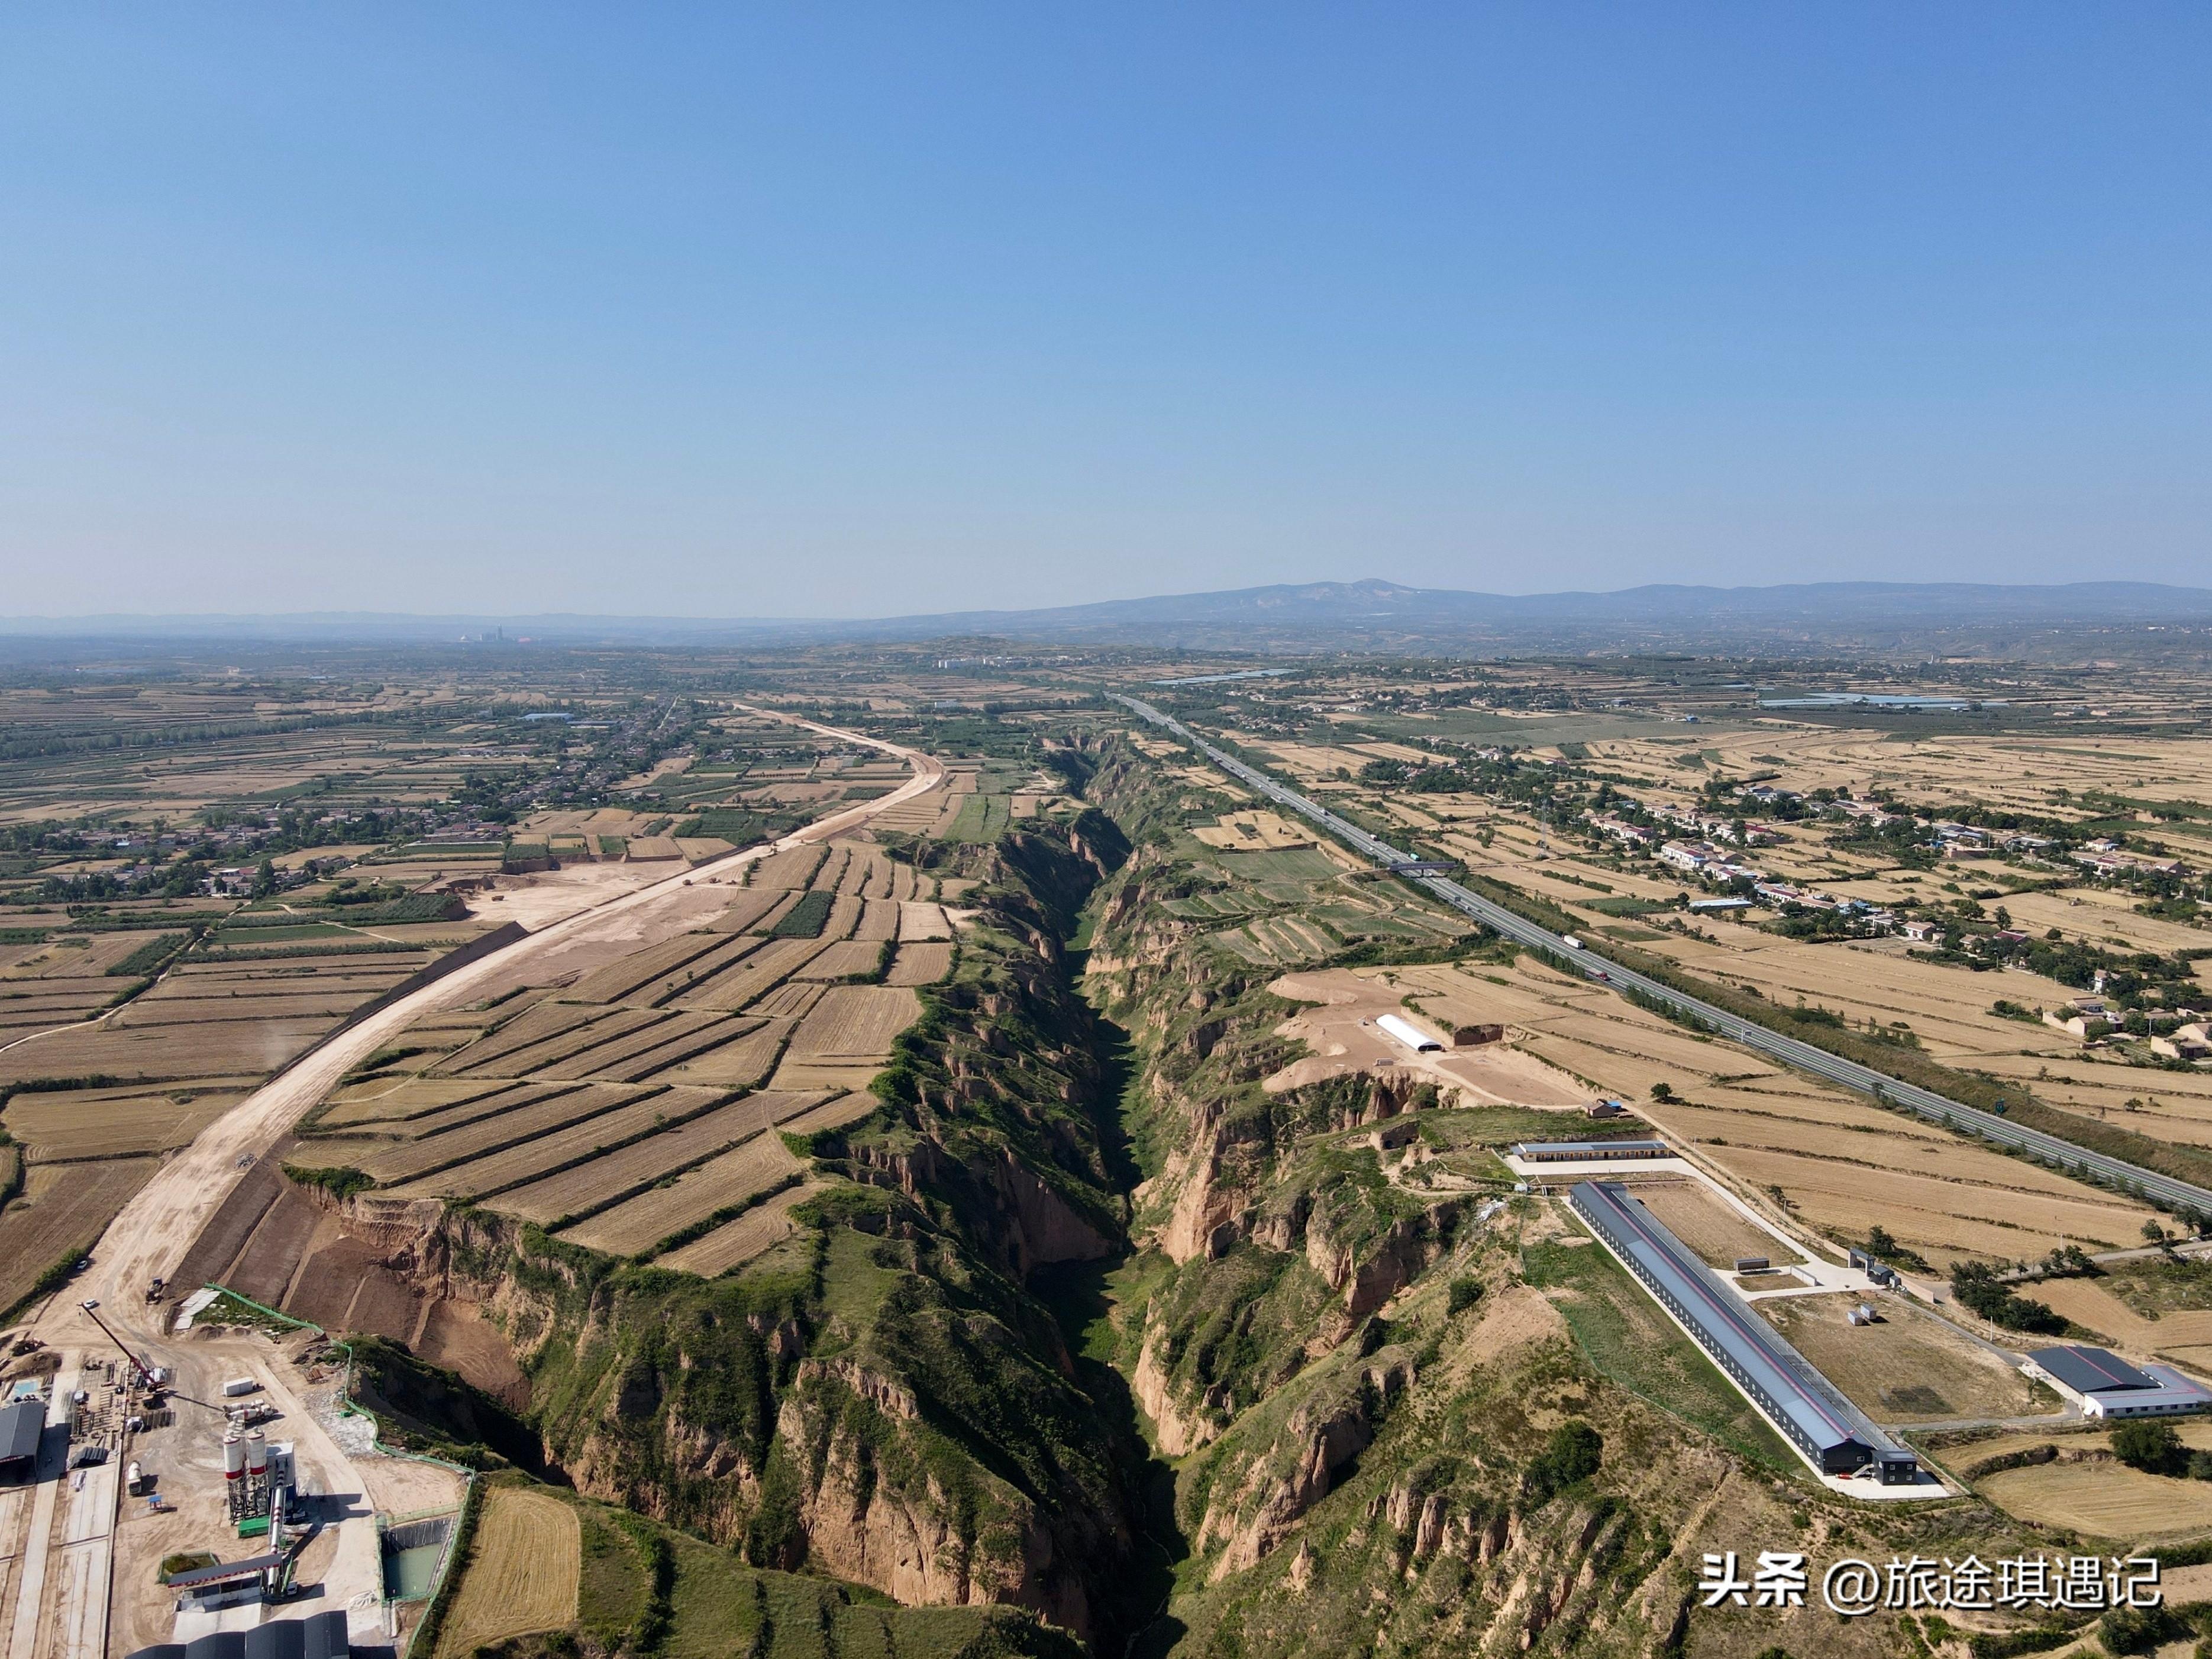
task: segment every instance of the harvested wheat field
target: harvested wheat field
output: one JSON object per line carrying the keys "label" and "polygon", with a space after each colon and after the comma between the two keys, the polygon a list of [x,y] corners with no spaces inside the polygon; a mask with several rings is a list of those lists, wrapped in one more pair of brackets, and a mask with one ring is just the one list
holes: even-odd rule
{"label": "harvested wheat field", "polygon": [[730,941],[720,934],[705,931],[684,934],[636,951],[582,975],[563,993],[564,996],[580,1002],[610,1003],[628,999],[652,982],[679,970],[719,948],[726,948]]}
{"label": "harvested wheat field", "polygon": [[240,999],[230,1018],[185,1025],[115,1030],[112,1022],[82,1026],[21,1045],[0,1056],[0,1084],[40,1076],[105,1076],[117,1079],[161,1082],[258,1074],[276,1070],[317,1042],[332,1023],[327,1018],[259,1019],[251,999]]}
{"label": "harvested wheat field", "polygon": [[722,1023],[721,1016],[690,1011],[653,1014],[635,1022],[596,1024],[592,1028],[599,1040],[532,1067],[533,1076],[551,1080],[581,1080],[587,1078],[629,1080],[619,1074],[672,1047],[681,1053],[711,1045]]}
{"label": "harvested wheat field", "polygon": [[765,1080],[781,1056],[796,1022],[787,1018],[769,1018],[755,1024],[749,1021],[738,1028],[742,1034],[705,1053],[685,1060],[664,1073],[659,1080],[692,1085],[738,1088],[757,1087]]}
{"label": "harvested wheat field", "polygon": [[0,1310],[12,1306],[27,1293],[42,1273],[65,1256],[88,1250],[123,1206],[155,1174],[159,1160],[150,1158],[128,1158],[76,1164],[32,1165],[26,1173],[23,1194],[0,1212]]}
{"label": "harvested wheat field", "polygon": [[697,1110],[715,1095],[707,1090],[670,1090],[550,1132],[418,1177],[396,1190],[404,1196],[486,1196],[553,1172],[568,1164],[618,1146]]}
{"label": "harvested wheat field", "polygon": [[611,1112],[639,1097],[640,1091],[605,1085],[561,1089],[509,1103],[503,1099],[497,1109],[479,1110],[480,1102],[453,1109],[475,1115],[453,1123],[426,1119],[411,1127],[417,1137],[396,1142],[361,1159],[356,1166],[380,1182],[396,1182],[514,1146],[534,1142],[553,1133]]}
{"label": "harvested wheat field", "polygon": [[2212,1486],[2147,1474],[2114,1462],[2053,1463],[1989,1475],[1978,1484],[1982,1495],[2019,1519],[2043,1525],[2071,1528],[2094,1538],[2134,1540],[2202,1529],[2212,1524]]}
{"label": "harvested wheat field", "polygon": [[884,953],[883,944],[846,939],[831,945],[799,971],[805,979],[825,981],[874,976]]}
{"label": "harvested wheat field", "polygon": [[510,1190],[490,1200],[486,1207],[540,1224],[552,1224],[564,1218],[586,1215],[745,1142],[770,1146],[784,1164],[791,1163],[779,1139],[762,1134],[769,1126],[810,1104],[809,1097],[764,1092],[734,1102],[583,1164]]}
{"label": "harvested wheat field", "polygon": [[893,986],[916,987],[938,983],[951,972],[952,945],[948,942],[916,942],[901,945],[884,983]]}
{"label": "harvested wheat field", "polygon": [[781,1132],[796,1136],[810,1136],[830,1130],[842,1128],[871,1115],[882,1103],[872,1093],[856,1091],[823,1103],[781,1124]]}
{"label": "harvested wheat field", "polygon": [[757,1000],[747,1012],[751,1015],[772,1018],[801,1019],[819,1002],[826,988],[820,981],[789,981]]}
{"label": "harvested wheat field", "polygon": [[754,1029],[756,1022],[749,1018],[721,1017],[695,1025],[670,1026],[653,1035],[649,1042],[635,1038],[623,1045],[624,1052],[618,1055],[603,1052],[593,1054],[594,1068],[587,1074],[592,1080],[622,1082],[658,1081],[660,1073],[694,1056],[708,1052],[739,1035]]}
{"label": "harvested wheat field", "polygon": [[677,1005],[687,1008],[728,1011],[742,1009],[805,966],[833,943],[823,939],[789,938],[774,940],[725,970],[693,985],[676,999]]}
{"label": "harvested wheat field", "polygon": [[837,842],[848,856],[837,880],[836,890],[841,893],[862,897],[880,882],[879,866],[886,866],[888,862],[879,852],[854,844]]}
{"label": "harvested wheat field", "polygon": [[103,935],[66,935],[23,948],[6,967],[0,969],[0,979],[46,979],[104,975],[143,947],[150,947],[157,940],[165,945],[175,943],[179,936],[170,933],[119,932]]}
{"label": "harvested wheat field", "polygon": [[562,1627],[577,1618],[580,1560],[580,1529],[573,1507],[550,1494],[496,1484],[486,1493],[484,1511],[476,1530],[436,1650],[440,1659],[459,1659],[492,1644],[526,1634]]}
{"label": "harvested wheat field", "polygon": [[711,1278],[739,1267],[791,1235],[796,1229],[789,1213],[793,1207],[820,1191],[817,1185],[804,1184],[779,1192],[732,1220],[658,1260],[655,1264]]}
{"label": "harvested wheat field", "polygon": [[810,886],[830,854],[828,846],[805,845],[770,855],[756,865],[750,887],[753,890],[799,890]]}
{"label": "harvested wheat field", "polygon": [[469,1061],[459,1057],[435,1069],[461,1075],[527,1077],[573,1056],[580,1055],[621,1037],[655,1026],[664,1017],[651,1011],[621,1006],[573,1008],[562,1004],[556,1012],[581,1013],[584,1017],[555,1033],[508,1049],[494,1059]]}
{"label": "harvested wheat field", "polygon": [[754,934],[732,936],[717,933],[715,948],[685,960],[683,964],[639,985],[626,999],[632,1006],[660,1007],[692,988],[705,981],[760,949],[767,941]]}
{"label": "harvested wheat field", "polygon": [[913,989],[902,987],[842,986],[830,988],[793,1036],[790,1054],[793,1060],[854,1060],[887,1058],[892,1039],[920,1015],[920,1000]]}
{"label": "harvested wheat field", "polygon": [[[412,1139],[436,1134],[551,1098],[579,1092],[574,1085],[501,1080],[493,1082],[450,1104],[411,1111],[391,1119],[369,1119],[361,1127],[363,1134]],[[333,1127],[328,1119],[316,1121],[314,1133],[320,1133]],[[356,1127],[350,1121],[343,1127]]]}
{"label": "harvested wheat field", "polygon": [[792,904],[794,896],[787,890],[746,889],[733,897],[721,915],[708,924],[711,931],[721,934],[743,934],[763,924],[772,924],[773,917]]}
{"label": "harvested wheat field", "polygon": [[133,1095],[94,1099],[76,1094],[37,1094],[21,1096],[9,1102],[3,1115],[6,1127],[33,1163],[112,1158],[123,1154],[155,1152],[185,1145],[202,1129],[245,1097],[240,1092],[221,1091],[173,1098],[166,1095]]}
{"label": "harvested wheat field", "polygon": [[1782,1153],[1731,1145],[1700,1148],[1700,1152],[1751,1187],[1781,1186],[1796,1215],[1838,1239],[1862,1239],[1871,1226],[1880,1224],[1943,1267],[1962,1254],[2003,1259],[2034,1258],[2069,1241],[2092,1248],[2116,1248],[2137,1242],[2148,1208],[2081,1187],[2069,1198],[1966,1180],[1884,1170],[1869,1157],[1863,1167],[1829,1158]]}
{"label": "harvested wheat field", "polygon": [[822,937],[834,940],[843,940],[850,938],[864,913],[865,901],[856,895],[841,894],[833,900],[830,914],[824,923]]}
{"label": "harvested wheat field", "polygon": [[951,926],[941,905],[916,900],[902,902],[898,938],[902,942],[933,940],[948,940],[953,937]]}
{"label": "harvested wheat field", "polygon": [[616,1255],[635,1255],[664,1240],[797,1176],[801,1166],[776,1133],[762,1134],[691,1170],[668,1184],[654,1188],[561,1231],[557,1236],[566,1241]]}
{"label": "harvested wheat field", "polygon": [[578,1028],[608,1010],[587,1005],[547,1000],[525,1006],[511,1018],[504,1019],[479,1039],[448,1054],[438,1067],[443,1073],[465,1073],[478,1066],[489,1066],[535,1043]]}

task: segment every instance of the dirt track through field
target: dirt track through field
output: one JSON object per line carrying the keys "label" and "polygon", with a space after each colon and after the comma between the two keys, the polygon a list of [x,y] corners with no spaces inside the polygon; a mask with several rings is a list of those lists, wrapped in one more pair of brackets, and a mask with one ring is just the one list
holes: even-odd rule
{"label": "dirt track through field", "polygon": [[494,976],[511,975],[521,963],[605,932],[618,936],[675,933],[696,924],[710,907],[718,913],[732,894],[717,883],[749,862],[830,840],[897,805],[940,787],[945,770],[933,757],[875,738],[739,703],[738,708],[897,756],[915,771],[898,790],[819,820],[775,842],[726,855],[568,915],[362,1020],[310,1050],[208,1128],[142,1188],[110,1225],[94,1252],[94,1267],[73,1283],[70,1297],[50,1300],[39,1323],[56,1322],[52,1339],[84,1297],[98,1297],[126,1329],[153,1334],[166,1324],[167,1312],[145,1310],[140,1291],[156,1275],[168,1275],[253,1162],[268,1154],[311,1108],[328,1095],[345,1073],[428,1011],[459,1005]]}

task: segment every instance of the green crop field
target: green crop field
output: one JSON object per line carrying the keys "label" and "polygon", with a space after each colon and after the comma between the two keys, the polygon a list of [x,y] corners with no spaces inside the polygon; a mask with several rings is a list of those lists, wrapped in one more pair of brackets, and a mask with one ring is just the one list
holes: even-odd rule
{"label": "green crop field", "polygon": [[806,891],[768,931],[775,937],[811,939],[820,937],[833,907],[835,896],[830,890],[816,889]]}

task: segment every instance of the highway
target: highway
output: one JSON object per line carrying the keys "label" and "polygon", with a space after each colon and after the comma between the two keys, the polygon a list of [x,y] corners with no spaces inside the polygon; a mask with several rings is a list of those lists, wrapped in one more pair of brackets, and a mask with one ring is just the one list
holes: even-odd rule
{"label": "highway", "polygon": [[[1627,969],[1551,932],[1439,875],[1409,875],[1405,878],[1503,937],[1580,963],[1591,980],[1638,993],[1702,1022],[1716,1034],[1801,1070],[1876,1097],[1883,1103],[2100,1182],[2124,1184],[2156,1206],[2212,1219],[2212,1191],[2082,1147],[1928,1091],[1750,1021]],[[1413,861],[1416,855],[1399,850],[1195,735],[1187,727],[1147,702],[1111,692],[1113,699],[1180,738],[1273,803],[1308,819],[1386,868]]]}

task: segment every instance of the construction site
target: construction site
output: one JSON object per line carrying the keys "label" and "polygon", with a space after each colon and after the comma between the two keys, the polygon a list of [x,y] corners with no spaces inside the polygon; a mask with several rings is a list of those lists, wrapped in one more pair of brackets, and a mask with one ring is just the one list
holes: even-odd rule
{"label": "construction site", "polygon": [[[855,877],[845,926],[870,902],[857,895],[877,866],[822,847],[839,833],[941,787],[945,769],[926,756],[870,739],[855,740],[889,752],[908,781],[781,839],[736,853],[717,842],[714,877],[684,861],[643,884],[613,891],[592,882],[566,884],[556,901],[481,952],[453,952],[452,968],[331,1032],[201,1130],[129,1198],[88,1255],[59,1263],[0,1347],[0,1659],[335,1659],[339,1653],[403,1653],[447,1572],[471,1475],[461,1468],[380,1447],[374,1419],[348,1399],[352,1351],[327,1334],[381,1328],[344,1310],[357,1285],[404,1299],[400,1287],[351,1257],[301,1261],[306,1233],[259,1225],[278,1190],[300,1197],[276,1170],[303,1116],[412,1022],[481,996],[489,975],[574,973],[599,957],[617,958],[751,896],[750,866],[787,854],[804,872],[787,884],[764,878],[759,898],[788,907],[826,860]],[[903,906],[884,900],[895,921],[860,947],[873,963],[900,949],[893,933],[941,939],[950,933],[936,904]],[[286,1282],[302,1277],[344,1290],[337,1310],[282,1311]],[[830,1098],[819,1079],[788,1097],[793,1113]],[[860,1078],[881,1062],[869,1049]],[[940,932],[919,927],[926,909]]]}
{"label": "construction site", "polygon": [[[311,1329],[281,1337],[233,1318],[252,1311],[204,1291],[172,1304],[155,1280],[125,1322],[94,1297],[56,1297],[33,1329],[8,1336],[8,1419],[37,1425],[30,1454],[0,1470],[0,1528],[9,1659],[84,1659],[174,1646],[199,1658],[228,1654],[247,1632],[337,1613],[351,1649],[389,1649],[406,1634],[440,1572],[465,1482],[460,1471],[375,1453],[372,1423],[343,1403],[346,1355]],[[276,1634],[276,1653],[332,1638],[304,1628]]]}

